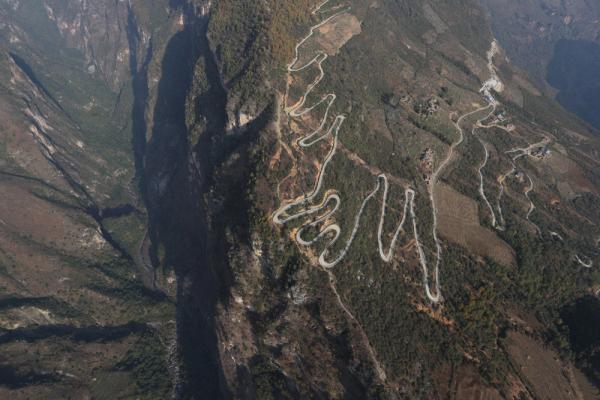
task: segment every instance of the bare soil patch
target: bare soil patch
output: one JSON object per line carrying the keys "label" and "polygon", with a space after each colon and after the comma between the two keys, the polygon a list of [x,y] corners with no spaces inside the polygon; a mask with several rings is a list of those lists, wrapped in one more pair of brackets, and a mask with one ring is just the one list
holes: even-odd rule
{"label": "bare soil patch", "polygon": [[4,180],[0,185],[0,223],[6,228],[22,236],[27,237],[36,242],[52,246],[70,252],[78,252],[82,249],[97,251],[102,249],[106,244],[103,238],[97,231],[91,220],[86,225],[76,222],[61,208],[52,206],[49,202],[42,200],[23,188]]}
{"label": "bare soil patch", "polygon": [[497,389],[485,385],[480,377],[473,368],[467,367],[461,367],[456,374],[456,377],[453,383],[453,391],[456,395],[455,398],[465,400],[500,400],[502,397]]}
{"label": "bare soil patch", "polygon": [[436,187],[435,194],[438,207],[438,226],[440,234],[450,241],[462,246],[479,255],[490,257],[500,264],[505,266],[514,265],[515,261],[515,254],[513,249],[505,242],[498,237],[495,232],[480,225],[478,207],[477,203],[472,199],[461,194],[446,184],[441,184]]}
{"label": "bare soil patch", "polygon": [[574,161],[557,151],[556,151],[547,159],[542,162],[548,166],[552,173],[559,182],[559,190],[562,185],[561,195],[567,197],[571,197],[569,191],[564,187],[568,186],[573,191],[577,193],[586,192],[591,192],[595,194],[596,190],[593,185],[585,176],[584,172]]}
{"label": "bare soil patch", "polygon": [[[506,348],[516,368],[521,372],[522,376],[528,383],[538,399],[547,400],[579,400],[598,399],[598,394],[596,390],[595,394],[592,387],[583,375],[570,365],[563,362],[553,350],[545,347],[538,341],[522,333],[510,331],[506,343]],[[579,384],[580,379],[585,384]]]}
{"label": "bare soil patch", "polygon": [[387,126],[385,113],[383,109],[373,109],[368,112],[366,116],[368,123],[369,128],[373,131],[376,135],[384,137],[390,141],[393,141],[393,137]]}
{"label": "bare soil patch", "polygon": [[354,36],[360,34],[362,30],[360,21],[353,15],[348,13],[343,13],[333,19],[319,28],[317,32],[318,36],[315,38],[329,56],[334,55]]}

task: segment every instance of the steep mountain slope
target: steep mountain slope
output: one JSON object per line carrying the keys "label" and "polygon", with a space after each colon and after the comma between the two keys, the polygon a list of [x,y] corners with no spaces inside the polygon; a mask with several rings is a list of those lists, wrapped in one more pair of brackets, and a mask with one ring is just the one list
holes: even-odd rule
{"label": "steep mountain slope", "polygon": [[159,397],[170,390],[171,383],[167,373],[166,356],[169,349],[164,344],[175,340],[173,301],[157,290],[153,270],[148,270],[140,254],[146,222],[146,210],[137,188],[134,127],[134,80],[146,67],[135,59],[150,58],[151,47],[148,36],[153,34],[155,51],[161,53],[160,37],[177,30],[177,15],[144,15],[135,4],[120,2],[5,1],[0,3],[1,43],[0,47],[1,95],[0,217],[1,369],[2,397],[26,398],[109,397],[149,392]]}
{"label": "steep mountain slope", "polygon": [[600,29],[600,3],[593,1],[575,1],[533,0],[521,1],[517,4],[511,1],[497,0],[482,0],[482,4],[489,12],[494,31],[514,62],[529,72],[546,91],[548,95],[555,96],[562,105],[596,127],[600,127],[596,104],[600,98]]}
{"label": "steep mountain slope", "polygon": [[598,308],[600,215],[597,132],[560,107],[507,58],[502,40],[496,42],[479,1],[306,0],[114,2],[0,0],[1,65],[0,218],[0,394],[14,398],[357,398],[389,399],[404,398],[597,398],[599,334],[591,317]]}

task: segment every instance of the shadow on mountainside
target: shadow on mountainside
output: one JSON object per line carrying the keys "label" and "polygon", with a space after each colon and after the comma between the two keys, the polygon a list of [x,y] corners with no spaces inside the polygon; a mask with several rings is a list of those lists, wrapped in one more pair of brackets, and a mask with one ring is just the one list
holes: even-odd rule
{"label": "shadow on mountainside", "polygon": [[[215,86],[215,104],[223,104],[219,112],[211,114],[212,121],[208,126],[213,130],[205,132],[206,140],[199,156],[202,160],[195,164],[188,137],[188,128],[186,124],[186,108],[189,98],[195,96],[190,91],[197,62],[211,63],[206,36],[206,19],[197,19],[187,25],[185,29],[172,37],[167,46],[162,62],[162,70],[153,120],[151,138],[145,147],[143,187],[149,216],[150,257],[154,266],[161,264],[175,271],[178,279],[177,302],[177,334],[183,374],[177,390],[182,398],[205,399],[230,398],[221,370],[215,326],[215,310],[220,298],[228,293],[227,264],[215,265],[210,261],[214,258],[209,249],[211,237],[204,197],[211,172],[211,138],[224,132],[226,118],[224,109],[225,95]],[[207,70],[217,71],[214,65]]]}
{"label": "shadow on mountainside", "polygon": [[600,113],[598,113],[598,105],[600,101],[600,45],[592,42],[569,40],[561,40],[556,43],[554,50],[554,55],[547,69],[547,81],[559,91],[556,97],[559,103],[572,112],[595,127],[600,129]]}

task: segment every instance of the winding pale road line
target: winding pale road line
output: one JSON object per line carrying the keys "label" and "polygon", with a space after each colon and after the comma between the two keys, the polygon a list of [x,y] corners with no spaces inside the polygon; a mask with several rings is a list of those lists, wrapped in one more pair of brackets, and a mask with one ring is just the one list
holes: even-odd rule
{"label": "winding pale road line", "polygon": [[[350,319],[360,325],[343,301],[335,286],[335,276],[331,270],[347,256],[355,238],[360,231],[360,222],[369,203],[383,190],[377,236],[379,257],[386,263],[392,262],[397,243],[406,232],[406,221],[412,220],[412,233],[419,258],[426,297],[434,304],[442,300],[439,275],[442,258],[442,246],[438,234],[438,210],[435,197],[435,189],[441,175],[456,156],[456,150],[464,141],[465,133],[461,124],[468,118],[487,110],[486,116],[477,120],[473,126],[472,135],[477,127],[490,128],[481,123],[495,112],[499,104],[493,96],[491,91],[501,88],[502,83],[498,77],[493,61],[494,56],[498,51],[497,42],[493,40],[488,56],[489,79],[483,83],[481,90],[488,104],[460,116],[455,123],[459,138],[451,144],[445,158],[432,174],[427,187],[432,210],[432,234],[435,247],[435,260],[432,265],[428,262],[424,247],[420,240],[415,205],[416,192],[405,184],[403,215],[394,230],[387,250],[384,245],[384,227],[388,207],[389,183],[387,175],[383,173],[377,175],[375,187],[365,196],[352,222],[352,230],[342,247],[333,255],[333,248],[342,234],[342,228],[334,221],[341,204],[341,198],[335,189],[323,189],[325,176],[340,145],[339,140],[340,130],[346,119],[346,115],[340,114],[331,119],[330,113],[338,96],[334,93],[323,94],[313,105],[306,105],[326,75],[323,66],[329,55],[323,50],[315,50],[316,54],[306,62],[301,62],[301,48],[315,33],[318,29],[350,9],[339,6],[323,10],[330,0],[326,0],[313,10],[313,15],[331,12],[330,16],[310,28],[308,34],[297,43],[294,49],[294,58],[287,66],[289,87],[292,74],[301,72],[311,67],[318,68],[318,75],[307,87],[304,93],[296,103],[288,107],[287,88],[282,107],[290,119],[302,118],[325,106],[319,125],[309,133],[301,136],[293,142],[299,150],[311,147],[324,140],[330,141],[330,148],[319,168],[312,190],[308,193],[283,202],[272,215],[272,222],[280,227],[294,221],[301,221],[293,237],[298,245],[309,247],[323,241],[327,241],[318,256],[318,264],[329,275],[329,284],[340,306]],[[500,179],[501,187],[497,202],[499,225],[494,210],[485,193],[483,171],[489,158],[488,149],[480,138],[486,157],[479,168],[480,182],[479,192],[491,212],[494,228],[503,229],[504,220],[500,203],[504,188],[504,179],[516,170],[515,160],[529,154],[535,145],[510,150],[507,154],[520,152],[510,160],[514,167]],[[385,382],[386,375],[362,327],[361,332],[381,381]],[[528,220],[535,207],[529,196],[534,187],[532,179],[528,176],[531,185],[525,193],[531,204],[527,214]],[[288,153],[293,153],[288,145],[280,143]],[[430,273],[433,273],[433,283],[430,282]],[[587,264],[577,257],[582,266]],[[291,171],[284,180],[293,175]],[[293,168],[298,168],[295,161]]]}
{"label": "winding pale road line", "polygon": [[[324,177],[339,145],[339,131],[347,116],[337,114],[330,126],[326,128],[330,118],[330,111],[337,98],[335,93],[324,94],[316,103],[307,106],[308,99],[326,76],[322,65],[329,56],[322,50],[318,50],[315,55],[306,62],[301,63],[301,48],[314,34],[319,28],[349,9],[344,8],[310,28],[309,32],[294,48],[294,58],[287,66],[289,74],[300,72],[312,66],[318,68],[319,74],[308,86],[300,99],[293,106],[284,108],[290,118],[302,118],[324,104],[326,108],[319,126],[311,132],[295,141],[300,148],[308,148],[323,140],[331,138],[331,147],[318,172],[314,186],[310,193],[284,203],[273,215],[273,222],[278,225],[284,225],[292,221],[313,217],[310,221],[304,223],[296,232],[295,241],[302,246],[311,246],[322,240],[328,240],[318,257],[319,265],[327,270],[331,269],[345,258],[356,236],[360,230],[360,221],[367,206],[383,187],[382,205],[378,230],[378,247],[380,258],[385,262],[392,262],[398,238],[405,232],[404,226],[408,218],[412,219],[412,229],[423,274],[423,282],[427,298],[434,304],[442,300],[439,275],[442,258],[442,246],[438,234],[438,210],[435,197],[435,188],[442,173],[455,157],[457,148],[464,140],[465,135],[461,124],[467,118],[489,109],[487,116],[478,120],[477,125],[494,113],[498,103],[492,97],[491,90],[501,84],[493,67],[493,56],[498,51],[494,41],[488,54],[490,74],[490,79],[483,83],[481,92],[485,94],[489,104],[462,115],[455,123],[459,136],[458,140],[452,143],[445,158],[433,173],[429,182],[428,191],[432,209],[432,234],[435,247],[435,257],[431,271],[423,245],[420,240],[415,209],[415,190],[405,187],[404,213],[394,232],[388,249],[384,251],[383,240],[383,229],[386,216],[389,187],[388,177],[384,174],[378,175],[375,188],[367,194],[354,218],[352,230],[346,242],[336,256],[330,253],[342,234],[340,226],[332,220],[340,206],[340,196],[331,189],[322,195]],[[481,176],[481,193],[489,207],[495,222],[495,215],[483,189],[483,176]],[[313,14],[322,13],[322,7],[329,2],[325,1],[314,10]],[[304,237],[315,228],[319,228],[318,233],[310,238]],[[431,285],[429,274],[433,272],[433,282]]]}
{"label": "winding pale road line", "polygon": [[576,254],[575,257],[576,261],[584,267],[590,269],[593,267],[593,263],[591,259],[589,257],[585,256],[582,257],[589,259],[588,260],[587,262],[586,262],[581,259],[579,255]]}

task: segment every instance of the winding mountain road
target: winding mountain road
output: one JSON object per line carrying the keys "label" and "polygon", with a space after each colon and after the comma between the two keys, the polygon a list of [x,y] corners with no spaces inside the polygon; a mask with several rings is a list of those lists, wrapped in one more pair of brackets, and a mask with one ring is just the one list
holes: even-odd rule
{"label": "winding mountain road", "polygon": [[[478,169],[479,177],[479,193],[491,213],[493,227],[499,230],[506,229],[501,206],[501,199],[505,189],[504,182],[508,175],[516,171],[516,161],[523,156],[529,156],[535,146],[548,144],[548,138],[524,148],[512,149],[505,153],[510,156],[512,169],[499,178],[500,188],[495,211],[485,192],[483,171],[489,161],[489,152],[485,142],[474,132],[479,128],[487,129],[495,127],[508,130],[500,125],[484,125],[483,122],[495,113],[500,103],[495,99],[492,90],[501,91],[503,87],[495,68],[493,59],[500,49],[493,40],[488,55],[489,80],[484,81],[480,91],[488,103],[462,115],[453,123],[460,137],[450,145],[445,157],[432,174],[427,187],[432,213],[432,236],[435,247],[433,261],[428,261],[424,246],[420,239],[415,200],[417,193],[406,183],[401,185],[404,189],[404,200],[402,216],[396,225],[386,250],[384,243],[387,212],[391,208],[388,204],[391,178],[398,185],[397,179],[383,172],[376,174],[375,186],[364,197],[351,223],[352,228],[344,244],[334,247],[342,235],[342,229],[335,219],[341,205],[341,197],[335,188],[324,188],[325,177],[341,145],[339,135],[347,116],[341,113],[332,118],[331,111],[337,99],[336,93],[324,93],[313,104],[309,102],[326,75],[323,66],[329,55],[322,49],[312,49],[314,55],[302,63],[302,47],[314,36],[318,29],[351,9],[347,7],[339,6],[324,10],[330,0],[326,0],[313,9],[313,15],[329,13],[332,14],[310,28],[308,34],[297,43],[294,49],[294,58],[287,66],[288,77],[286,91],[279,113],[283,110],[290,121],[313,116],[316,110],[325,107],[318,126],[305,135],[292,131],[294,148],[303,154],[303,150],[327,140],[330,149],[319,166],[311,192],[288,200],[281,200],[281,205],[271,214],[274,225],[283,226],[295,221],[300,221],[292,237],[299,246],[310,247],[325,242],[317,258],[319,266],[329,275],[329,284],[341,307],[351,320],[357,323],[380,380],[385,383],[386,375],[363,329],[343,301],[337,290],[333,270],[347,255],[356,237],[361,231],[361,219],[370,202],[382,192],[380,214],[377,232],[377,242],[379,257],[386,263],[392,262],[399,240],[408,238],[407,220],[411,219],[412,237],[405,249],[414,247],[418,254],[425,294],[431,303],[439,303],[442,299],[440,279],[440,268],[442,261],[442,245],[438,235],[438,208],[434,193],[440,177],[456,156],[458,147],[465,140],[465,131],[462,125],[465,120],[486,112],[472,124],[471,134],[476,137],[484,148],[485,157]],[[309,68],[316,68],[319,74],[306,88],[303,94],[295,104],[288,106],[289,85],[293,82],[292,76]],[[293,160],[292,170],[283,180],[296,175],[298,163],[291,146],[285,144],[278,126],[278,139],[282,147]],[[527,174],[530,184],[524,193],[530,203],[527,215],[528,221],[535,208],[529,194],[534,190],[533,180]],[[591,268],[591,264],[576,255],[576,260],[585,267]],[[354,161],[360,164],[362,160],[356,155]],[[280,195],[280,182],[277,187],[278,198]],[[278,124],[282,123],[278,113]],[[534,224],[540,234],[540,228]]]}
{"label": "winding mountain road", "polygon": [[[483,171],[489,159],[489,152],[485,143],[478,136],[478,139],[484,150],[484,160],[478,169],[479,178],[480,182],[479,187],[479,193],[491,214],[492,222],[492,226],[499,231],[504,231],[506,226],[501,205],[501,200],[505,191],[505,182],[507,177],[513,174],[517,171],[517,162],[520,158],[527,157],[533,157],[533,152],[536,148],[548,146],[552,141],[551,137],[545,136],[541,141],[522,147],[516,147],[505,152],[505,154],[510,156],[511,169],[499,177],[498,181],[500,188],[496,202],[496,208],[498,217],[487,197],[484,185]],[[497,90],[502,89],[503,85],[497,74],[493,59],[495,55],[500,51],[496,41],[494,40],[490,49],[487,54],[488,60],[488,69],[492,78],[485,82],[480,92],[482,93],[492,107],[492,111],[488,116],[492,115],[500,104],[494,97],[492,93],[492,89]],[[523,172],[530,185],[525,189],[524,194],[528,201],[529,205],[526,215],[526,220],[534,226],[540,238],[544,235],[539,225],[531,220],[531,216],[535,210],[536,207],[530,195],[535,189],[535,184],[530,174]],[[483,124],[484,119],[477,121],[476,127],[482,129],[498,128],[510,133],[510,130],[505,126],[500,125],[496,123],[488,124]],[[574,259],[585,268],[592,268],[593,264],[592,260],[586,256],[582,256],[575,254]],[[550,237],[555,237],[564,243],[563,237],[559,234],[549,230]],[[587,260],[583,261],[582,257]]]}
{"label": "winding mountain road", "polygon": [[[290,120],[304,118],[315,113],[316,109],[326,108],[316,129],[293,140],[299,150],[309,148],[324,140],[329,140],[330,149],[321,163],[311,192],[286,201],[273,213],[272,220],[276,225],[283,226],[293,221],[302,220],[293,237],[299,245],[307,247],[326,241],[318,256],[318,263],[325,270],[330,271],[346,257],[356,237],[361,230],[361,219],[369,203],[383,190],[377,237],[380,258],[387,263],[392,261],[398,240],[407,233],[405,226],[408,219],[412,219],[412,233],[422,269],[425,295],[433,304],[442,301],[439,275],[442,258],[442,246],[438,234],[438,210],[435,197],[435,189],[441,175],[457,155],[456,149],[464,142],[465,134],[462,124],[468,118],[487,111],[485,115],[475,121],[471,133],[478,138],[484,150],[485,158],[479,168],[479,193],[490,212],[494,229],[505,230],[505,225],[501,204],[505,178],[516,171],[516,160],[524,156],[529,156],[534,147],[548,144],[549,138],[524,148],[510,149],[507,154],[516,154],[511,157],[512,169],[499,178],[500,188],[495,211],[485,192],[483,172],[489,159],[489,152],[485,143],[475,133],[477,128],[491,128],[497,125],[483,125],[484,121],[494,114],[500,104],[494,97],[492,90],[501,91],[503,86],[494,66],[494,56],[500,51],[497,42],[493,40],[487,55],[490,77],[482,85],[480,90],[487,104],[460,116],[454,124],[460,137],[450,145],[447,155],[432,174],[427,187],[432,210],[432,235],[435,248],[435,260],[428,262],[424,247],[419,237],[419,227],[415,210],[416,191],[404,184],[405,194],[402,217],[394,230],[387,251],[383,245],[385,219],[388,206],[389,181],[386,173],[377,174],[375,187],[367,193],[353,219],[350,234],[343,245],[337,247],[335,255],[333,249],[342,235],[342,229],[335,219],[341,204],[341,198],[335,188],[324,189],[324,179],[340,146],[339,135],[347,116],[342,114],[331,117],[331,110],[337,99],[336,93],[326,93],[313,103],[309,102],[326,75],[323,66],[329,56],[323,49],[311,50],[315,54],[302,60],[302,46],[308,42],[320,28],[351,9],[340,6],[325,11],[326,0],[313,10],[313,14],[333,13],[310,28],[308,34],[297,43],[294,49],[294,57],[287,67],[289,76],[311,68],[317,68],[319,74],[306,88],[299,100],[291,106],[287,106],[287,95],[283,108]],[[527,214],[528,221],[535,208],[529,194],[534,190],[534,181],[527,175],[530,184],[524,193],[530,204]],[[319,232],[308,237],[309,232]],[[286,178],[293,176],[291,171]],[[540,228],[534,224],[540,234]],[[286,144],[286,151],[291,150]]]}
{"label": "winding mountain road", "polygon": [[[442,300],[439,275],[442,258],[442,246],[438,234],[438,210],[435,197],[435,188],[441,175],[456,156],[456,149],[464,140],[465,134],[462,123],[468,118],[488,110],[487,114],[476,121],[473,130],[495,112],[498,103],[493,97],[491,91],[502,85],[496,73],[492,58],[498,52],[497,42],[493,41],[488,56],[489,79],[483,83],[481,90],[489,104],[466,113],[458,118],[455,124],[459,137],[450,147],[444,159],[432,174],[429,182],[428,189],[432,210],[432,235],[435,248],[435,260],[428,262],[425,250],[419,236],[419,226],[416,215],[415,204],[416,191],[405,185],[405,196],[402,217],[395,229],[387,250],[384,249],[383,241],[389,189],[389,181],[386,173],[377,175],[376,185],[364,198],[352,222],[352,229],[345,243],[332,255],[333,248],[342,234],[342,229],[334,220],[341,203],[341,198],[334,188],[325,190],[323,186],[324,178],[339,147],[339,132],[346,118],[343,114],[338,115],[330,122],[330,112],[338,96],[334,93],[323,94],[314,104],[307,105],[311,96],[325,77],[323,66],[329,55],[323,50],[316,50],[314,55],[305,62],[301,62],[301,48],[320,28],[340,15],[347,12],[350,8],[341,8],[340,11],[329,9],[334,13],[309,29],[309,33],[296,44],[293,59],[287,66],[288,74],[294,74],[315,66],[318,70],[318,75],[308,86],[298,101],[291,106],[285,105],[285,111],[290,119],[303,118],[322,106],[326,107],[317,128],[295,140],[296,145],[301,149],[308,148],[326,139],[331,141],[330,149],[320,166],[312,192],[284,202],[273,214],[272,219],[275,224],[282,226],[297,220],[305,220],[297,230],[294,237],[295,241],[302,246],[312,246],[324,240],[327,242],[318,256],[318,265],[327,270],[332,269],[346,257],[356,236],[360,231],[361,219],[367,206],[383,188],[382,203],[377,235],[379,256],[387,264],[392,261],[398,240],[406,231],[405,226],[408,219],[412,219],[412,231],[423,275],[423,282],[426,296],[431,302],[436,303]],[[485,145],[486,159],[480,169],[480,193],[489,207],[496,226],[495,213],[485,194],[481,170],[485,167],[488,155]],[[330,1],[325,1],[312,11],[314,15],[326,12],[322,8]],[[309,231],[313,232],[316,228],[318,233],[309,238],[306,237]]]}
{"label": "winding mountain road", "polygon": [[[325,105],[326,109],[318,127],[308,134],[296,140],[296,144],[301,148],[308,148],[325,139],[331,139],[331,148],[322,163],[313,188],[310,193],[285,202],[273,215],[273,222],[278,225],[284,225],[292,221],[312,216],[312,220],[303,224],[296,232],[295,239],[298,244],[305,246],[311,246],[324,239],[329,240],[318,257],[319,265],[325,269],[331,269],[344,259],[360,229],[361,218],[369,202],[378,194],[382,187],[384,189],[378,235],[378,250],[383,261],[391,262],[397,241],[404,230],[405,221],[409,216],[413,221],[413,229],[422,266],[427,297],[433,302],[439,302],[441,298],[439,286],[439,269],[441,254],[441,245],[437,236],[437,219],[434,212],[434,239],[436,243],[437,252],[434,270],[434,291],[429,286],[429,270],[423,247],[418,238],[414,200],[416,192],[409,188],[405,188],[404,214],[396,229],[388,250],[383,249],[383,231],[389,187],[388,177],[383,173],[378,176],[375,188],[367,194],[354,218],[352,232],[341,249],[334,257],[330,253],[332,248],[342,234],[340,225],[331,221],[340,207],[340,196],[333,190],[328,190],[322,194],[324,177],[339,146],[339,131],[346,118],[346,115],[337,115],[327,129],[331,109],[337,98],[335,93],[324,94],[314,105],[306,106],[308,100],[325,76],[323,65],[328,56],[324,51],[320,50],[305,63],[300,63],[302,45],[308,41],[318,29],[349,9],[345,7],[309,29],[309,33],[295,46],[295,56],[288,66],[289,74],[300,72],[312,66],[318,68],[319,73],[315,80],[307,87],[303,95],[296,104],[284,109],[290,118],[301,118],[312,112],[318,107]],[[461,140],[452,146],[446,159],[434,174],[432,181],[437,183],[437,177],[453,157],[455,148],[462,140],[462,128],[461,133]],[[304,238],[308,229],[321,227],[317,235],[309,239]],[[325,1],[314,10],[313,14],[322,13],[322,7],[329,2]],[[436,203],[433,197],[434,182],[430,190],[432,203]]]}

